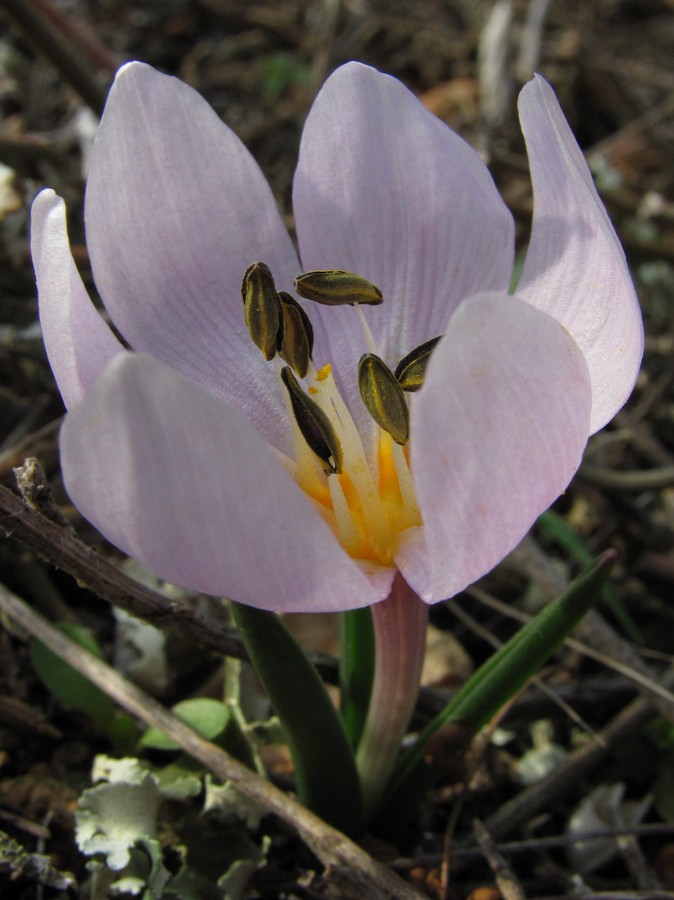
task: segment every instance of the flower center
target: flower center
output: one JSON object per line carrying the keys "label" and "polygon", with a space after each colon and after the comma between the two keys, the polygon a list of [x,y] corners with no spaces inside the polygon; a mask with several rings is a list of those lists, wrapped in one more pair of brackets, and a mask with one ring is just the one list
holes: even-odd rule
{"label": "flower center", "polygon": [[[358,377],[361,398],[372,419],[372,427],[365,436],[360,433],[347,404],[340,393],[329,362],[317,370],[313,362],[313,331],[308,315],[290,295],[276,291],[271,273],[263,263],[254,263],[245,273],[242,288],[244,314],[251,338],[268,360],[274,359],[285,391],[294,445],[294,460],[285,460],[298,485],[313,500],[347,552],[356,560],[390,566],[394,560],[401,535],[406,529],[422,524],[409,465],[409,406],[403,391],[415,391],[421,386],[426,363],[439,338],[411,351],[392,372],[374,352],[366,353],[359,362]],[[358,304],[381,304],[382,293],[362,277],[338,271],[304,273],[294,282],[300,296],[327,305],[355,305],[369,346],[374,350],[374,341]]]}
{"label": "flower center", "polygon": [[395,555],[400,533],[410,527],[421,524],[407,455],[403,447],[396,443],[389,433],[373,423],[372,452],[368,455],[352,416],[336,385],[329,363],[317,371],[312,365],[307,377],[308,394],[328,418],[341,447],[342,458],[339,472],[326,472],[319,459],[310,449],[297,422],[293,418],[295,451],[294,476],[301,488],[314,500],[346,550],[352,557],[391,566]]}

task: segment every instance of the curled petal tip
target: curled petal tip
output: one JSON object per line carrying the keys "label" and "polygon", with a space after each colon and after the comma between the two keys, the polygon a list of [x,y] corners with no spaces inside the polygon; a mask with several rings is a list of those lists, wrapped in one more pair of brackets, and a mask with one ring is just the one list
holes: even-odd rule
{"label": "curled petal tip", "polygon": [[531,239],[517,292],[523,299],[557,319],[570,333],[585,356],[592,384],[592,411],[590,432],[594,433],[611,419],[626,401],[635,384],[643,351],[643,323],[638,301],[621,244],[595,187],[591,173],[551,87],[541,76],[535,76],[521,91],[518,106],[529,157],[534,197],[534,210]]}
{"label": "curled petal tip", "polygon": [[53,190],[47,189],[38,194],[33,203],[31,211],[31,250],[37,281],[40,321],[48,357],[65,404],[69,409],[80,402],[109,361],[124,349],[94,306],[89,297],[71,254],[67,230],[65,203]]}

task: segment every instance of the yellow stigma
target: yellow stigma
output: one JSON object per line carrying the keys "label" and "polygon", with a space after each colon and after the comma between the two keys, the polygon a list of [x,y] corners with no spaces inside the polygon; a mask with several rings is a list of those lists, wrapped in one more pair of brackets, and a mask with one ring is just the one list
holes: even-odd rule
{"label": "yellow stigma", "polygon": [[402,499],[397,472],[393,458],[392,437],[383,431],[379,443],[379,491],[382,498],[385,502],[394,503],[401,503]]}
{"label": "yellow stigma", "polygon": [[296,428],[296,454],[294,475],[299,485],[316,503],[345,549],[353,558],[390,566],[394,560],[401,533],[407,529],[422,524],[415,497],[412,478],[404,449],[373,422],[373,438],[372,453],[366,454],[361,436],[346,405],[337,388],[329,364],[317,371],[310,369],[308,376],[308,392],[329,418],[342,446],[343,458],[341,474],[326,475]]}

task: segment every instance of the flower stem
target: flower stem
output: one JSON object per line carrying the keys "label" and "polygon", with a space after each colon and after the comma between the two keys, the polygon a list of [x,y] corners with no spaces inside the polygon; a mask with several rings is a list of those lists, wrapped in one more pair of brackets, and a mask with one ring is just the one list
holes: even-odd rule
{"label": "flower stem", "polygon": [[564,593],[544,608],[483,664],[462,687],[442,711],[421,731],[413,745],[406,750],[398,764],[395,778],[391,780],[389,798],[405,787],[406,779],[414,776],[415,769],[423,759],[428,741],[440,728],[449,722],[461,723],[470,732],[475,733],[487,723],[524,685],[542,666],[590,609],[605,586],[617,557],[616,550],[607,550],[599,557],[593,566],[572,582]]}
{"label": "flower stem", "polygon": [[368,714],[356,758],[361,779],[366,819],[375,812],[393,770],[403,737],[408,726],[418,693],[425,648],[428,607],[406,583],[401,575],[397,574],[388,598],[372,607],[376,651],[374,679]]}

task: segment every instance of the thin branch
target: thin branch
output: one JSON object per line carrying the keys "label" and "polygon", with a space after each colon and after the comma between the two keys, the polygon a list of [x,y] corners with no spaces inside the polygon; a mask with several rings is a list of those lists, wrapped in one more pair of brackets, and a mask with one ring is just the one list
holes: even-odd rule
{"label": "thin branch", "polygon": [[64,79],[81,97],[96,114],[101,115],[108,90],[99,84],[92,69],[83,59],[62,37],[52,24],[43,17],[28,0],[4,0],[3,7],[5,12],[56,68]]}
{"label": "thin branch", "polygon": [[[196,644],[220,654],[248,662],[248,656],[237,630],[199,614],[186,601],[173,601],[134,580],[77,537],[71,528],[57,523],[49,511],[32,508],[8,488],[0,484],[0,533],[22,544],[51,565],[71,575],[81,587],[87,588],[107,602],[167,632],[177,630]],[[308,652],[309,657],[325,681],[331,684],[338,684],[338,661],[328,653]],[[430,689],[422,688],[419,695],[418,712],[429,718],[437,714],[448,700]]]}
{"label": "thin branch", "polygon": [[244,647],[236,630],[201,616],[185,602],[172,601],[133,580],[79,539],[69,528],[51,520],[28,506],[15,494],[0,484],[0,529],[6,536],[17,540],[55,567],[73,576],[81,587],[87,588],[130,614],[141,618],[160,628],[177,627],[197,644],[222,654],[241,659],[247,659]]}
{"label": "thin branch", "polygon": [[[569,791],[570,786],[579,784],[586,773],[601,761],[613,747],[621,745],[627,737],[638,731],[655,714],[655,700],[651,697],[640,697],[625,708],[606,726],[597,733],[600,740],[589,742],[571,753],[546,778],[526,789],[505,804],[486,821],[486,828],[497,840],[518,828],[542,809],[548,809],[554,801]],[[662,680],[666,687],[670,688],[674,682],[674,670],[671,670]]]}
{"label": "thin branch", "polygon": [[521,885],[517,878],[482,822],[477,818],[472,821],[475,836],[480,848],[492,871],[503,900],[525,900],[525,895]]}
{"label": "thin branch", "polygon": [[56,30],[69,43],[74,46],[95,65],[97,69],[108,72],[111,77],[122,64],[123,59],[115,53],[88,27],[82,22],[67,14],[50,0],[30,0],[30,7],[45,21],[51,22]]}
{"label": "thin branch", "polygon": [[674,483],[674,466],[665,466],[643,470],[637,470],[633,471],[612,469],[595,463],[585,462],[581,466],[578,473],[579,478],[597,486],[609,490],[642,492],[651,490],[656,491],[671,487]]}
{"label": "thin branch", "polygon": [[[199,614],[187,601],[173,601],[134,580],[76,536],[69,527],[58,524],[26,503],[8,488],[0,484],[0,533],[20,543],[54,567],[71,575],[81,587],[87,588],[106,602],[118,607],[168,633],[177,630],[195,644],[219,654],[248,661],[246,650],[236,630]],[[426,721],[436,715],[448,703],[448,696],[422,687],[416,712]],[[307,653],[325,681],[335,685],[338,680],[338,662],[333,656],[321,653]],[[534,715],[540,715],[538,701],[529,699],[519,702],[516,707],[522,715],[532,705]],[[512,607],[507,607],[505,614],[512,614]]]}
{"label": "thin branch", "polygon": [[[343,898],[366,898],[370,900],[418,900],[422,896],[391,871],[377,862],[344,835],[328,825],[296,801],[219,748],[203,738],[176,716],[109,666],[58,631],[45,619],[13,593],[0,585],[0,610],[32,636],[47,646],[71,666],[94,683],[128,712],[137,717],[149,727],[155,727],[166,733],[188,754],[197,760],[220,779],[231,782],[245,795],[279,818],[298,834],[323,864],[329,874],[331,887],[338,885]],[[335,773],[327,773],[327,777],[334,777]]]}
{"label": "thin branch", "polygon": [[[634,825],[612,828],[596,829],[575,833],[567,833],[541,837],[534,836],[516,841],[502,842],[497,845],[500,852],[512,855],[563,849],[575,844],[582,843],[600,838],[620,837],[626,835],[633,835],[640,838],[657,836],[670,837],[674,832],[674,822],[659,823],[641,823]],[[431,869],[441,864],[443,857],[439,852],[411,857],[400,857],[389,864],[394,871],[405,871],[418,866],[425,869]],[[479,846],[477,844],[470,846],[465,845],[453,847],[452,854],[457,859],[479,860],[483,855]]]}

